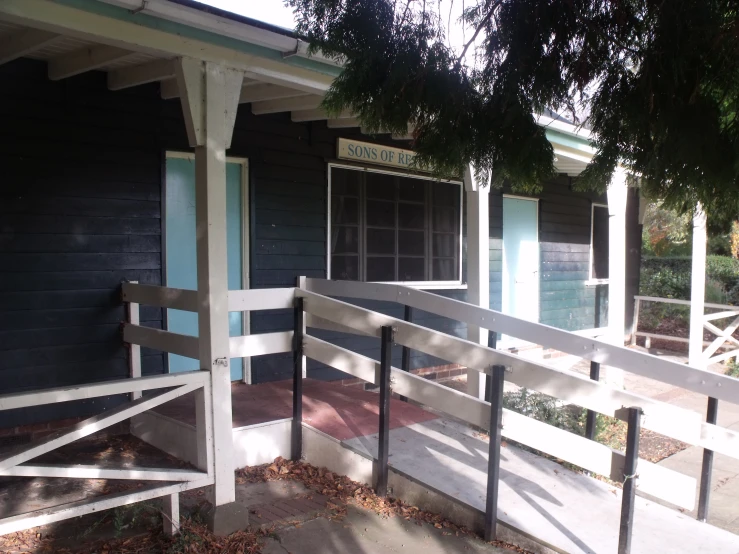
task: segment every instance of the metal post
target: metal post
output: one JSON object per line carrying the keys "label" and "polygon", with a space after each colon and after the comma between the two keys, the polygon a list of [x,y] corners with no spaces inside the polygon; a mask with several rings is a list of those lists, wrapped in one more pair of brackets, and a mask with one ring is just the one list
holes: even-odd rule
{"label": "metal post", "polygon": [[[492,349],[497,349],[497,332],[490,330],[488,332],[488,347]],[[486,402],[490,402],[491,381],[491,377],[485,374],[485,388],[484,399]]]}
{"label": "metal post", "polygon": [[302,411],[303,377],[302,365],[303,355],[303,332],[304,310],[304,298],[298,296],[294,303],[294,327],[293,350],[293,416],[291,432],[291,458],[296,461],[301,459],[302,453]]}
{"label": "metal post", "polygon": [[636,492],[637,466],[639,451],[639,444],[642,409],[637,407],[630,407],[628,413],[628,425],[624,466],[624,477],[619,537],[618,554],[629,554],[630,552],[633,529],[634,509]]}
{"label": "metal post", "polygon": [[390,398],[391,394],[390,383],[393,330],[391,326],[382,326],[381,331],[381,356],[379,412],[379,436],[376,489],[377,495],[382,497],[387,495],[388,470],[389,442],[389,432]]}
{"label": "metal post", "polygon": [[[595,411],[588,409],[586,417],[586,427],[585,436],[590,440],[594,440],[596,428],[596,419],[597,415]],[[600,363],[598,362],[591,361],[590,366],[590,379],[598,382],[600,378]]]}
{"label": "metal post", "polygon": [[489,396],[491,400],[488,472],[484,538],[487,542],[496,540],[497,511],[500,473],[500,457],[503,405],[503,397],[505,366],[495,364],[492,368],[492,374],[489,380]]}
{"label": "metal post", "polygon": [[[411,349],[406,346],[402,346],[402,358],[401,369],[405,372],[410,372],[410,357]],[[413,314],[413,307],[405,305],[404,310],[404,322],[412,322]],[[400,396],[400,401],[407,402],[408,398],[404,396]]]}
{"label": "metal post", "polygon": [[[714,451],[707,449],[703,449],[703,455],[698,508],[697,519],[704,522],[707,520],[711,488],[712,467],[713,463]],[[718,399],[710,397],[708,399],[706,422],[710,424],[716,424],[718,411]]]}

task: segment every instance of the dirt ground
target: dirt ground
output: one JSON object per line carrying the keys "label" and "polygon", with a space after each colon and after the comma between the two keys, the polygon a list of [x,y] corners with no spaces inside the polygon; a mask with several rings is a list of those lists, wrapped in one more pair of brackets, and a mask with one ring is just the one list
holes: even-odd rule
{"label": "dirt ground", "polygon": [[[640,458],[656,463],[676,453],[686,449],[689,445],[678,440],[663,436],[643,428],[640,435]],[[604,418],[604,423],[595,440],[616,450],[625,451],[627,427],[625,422],[611,418]],[[466,375],[458,378],[445,381],[440,384],[466,393],[467,388]]]}

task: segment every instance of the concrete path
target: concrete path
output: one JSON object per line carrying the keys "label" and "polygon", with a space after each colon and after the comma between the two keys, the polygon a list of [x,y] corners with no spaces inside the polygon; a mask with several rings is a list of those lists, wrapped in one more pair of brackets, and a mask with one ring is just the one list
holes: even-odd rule
{"label": "concrete path", "polygon": [[262,550],[262,554],[326,554],[330,553],[369,554],[397,553],[401,551],[405,554],[504,554],[511,554],[511,550],[504,550],[470,537],[458,537],[450,534],[444,535],[443,531],[428,524],[419,525],[399,518],[383,518],[372,512],[351,507],[342,521],[331,521],[321,518],[305,522],[299,527],[291,526],[276,530],[276,537],[268,540]]}
{"label": "concrete path", "polygon": [[[498,519],[561,552],[573,553],[613,553],[617,551],[621,498],[621,491],[603,482],[568,470],[559,464],[508,445],[502,451],[501,478]],[[439,491],[482,511],[485,506],[488,442],[481,436],[464,425],[438,419],[390,431],[390,464],[395,468]],[[687,515],[642,498],[637,498],[632,554],[702,552],[739,554],[739,537],[716,527],[700,523]],[[344,441],[347,445],[376,457],[377,435],[369,435]]]}
{"label": "concrete path", "polygon": [[[716,453],[714,458],[708,521],[711,524],[739,535],[739,460]],[[624,382],[626,389],[700,414],[705,417],[707,405],[707,397],[678,387],[626,372]],[[661,461],[659,465],[692,477],[699,481],[702,467],[703,449],[693,446]],[[739,432],[739,405],[720,401],[718,412],[718,425]],[[589,373],[589,363],[574,357],[554,358],[550,363],[561,368],[574,370],[585,374]],[[650,349],[648,353],[680,363],[687,363],[687,358],[685,354],[659,349]],[[707,369],[717,372],[724,372],[724,366],[720,364],[713,364]],[[695,510],[685,513],[695,518],[697,512],[697,505]],[[638,351],[647,352],[644,347],[635,347]],[[607,374],[608,366],[604,367],[603,375]]]}
{"label": "concrete path", "polygon": [[236,501],[250,511],[249,526],[260,525],[273,530],[261,549],[262,554],[375,554],[403,552],[413,554],[442,554],[446,553],[485,554],[511,554],[510,550],[499,549],[473,537],[456,536],[426,523],[422,525],[396,517],[386,518],[363,508],[349,507],[346,516],[339,520],[329,520],[319,514],[324,512],[329,499],[306,488],[302,483],[294,481],[272,481],[272,482],[237,484]]}

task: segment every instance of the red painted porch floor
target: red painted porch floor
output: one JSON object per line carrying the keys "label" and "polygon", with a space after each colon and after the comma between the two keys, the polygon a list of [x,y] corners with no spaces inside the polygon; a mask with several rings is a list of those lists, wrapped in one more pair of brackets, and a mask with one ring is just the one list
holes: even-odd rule
{"label": "red painted porch floor", "polygon": [[[303,385],[303,421],[325,433],[340,440],[345,440],[378,432],[379,394],[352,387],[305,378]],[[292,417],[292,380],[254,385],[232,384],[232,395],[233,428],[237,428]],[[411,404],[391,399],[390,429],[408,426],[438,418],[437,416]],[[194,395],[187,395],[156,408],[158,413],[191,425],[195,425]]]}

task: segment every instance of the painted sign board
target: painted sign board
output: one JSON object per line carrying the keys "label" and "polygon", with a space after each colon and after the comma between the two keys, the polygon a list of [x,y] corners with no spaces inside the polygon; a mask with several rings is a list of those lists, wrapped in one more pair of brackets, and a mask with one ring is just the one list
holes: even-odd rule
{"label": "painted sign board", "polygon": [[363,142],[349,139],[339,138],[337,146],[337,158],[342,159],[391,167],[418,170],[424,170],[422,168],[412,166],[415,155],[413,151],[370,143]]}

